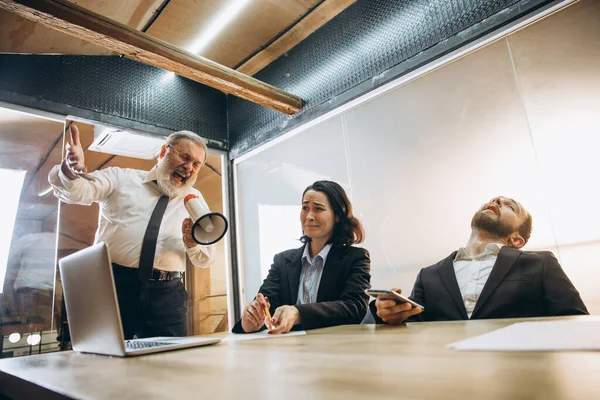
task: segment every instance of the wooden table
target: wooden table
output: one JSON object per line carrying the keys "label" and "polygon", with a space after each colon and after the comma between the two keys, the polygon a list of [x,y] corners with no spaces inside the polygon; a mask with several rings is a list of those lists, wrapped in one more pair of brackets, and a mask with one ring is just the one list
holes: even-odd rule
{"label": "wooden table", "polygon": [[[461,399],[600,399],[600,352],[538,352],[522,353],[462,352],[447,349],[446,344],[503,327],[518,320],[487,320],[412,324],[396,327],[368,325],[343,326],[311,331],[305,336],[223,343],[211,346],[130,358],[120,358],[65,352],[0,360],[0,392],[10,397],[19,398],[137,399],[259,399],[263,400],[320,399],[415,399],[428,398]],[[571,319],[600,317],[566,317]]]}

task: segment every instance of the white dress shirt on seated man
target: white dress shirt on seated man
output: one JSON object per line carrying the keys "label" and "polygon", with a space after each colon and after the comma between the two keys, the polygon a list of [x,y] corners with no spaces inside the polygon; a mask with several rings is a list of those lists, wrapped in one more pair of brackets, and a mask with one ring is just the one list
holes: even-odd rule
{"label": "white dress shirt on seated man", "polygon": [[453,265],[458,284],[469,319],[470,318],[485,284],[489,277],[503,244],[499,243],[489,243],[486,247],[483,253],[471,257],[464,248],[460,248],[455,257]]}
{"label": "white dress shirt on seated man", "polygon": [[[100,203],[98,230],[95,237],[95,243],[102,241],[109,243],[111,261],[126,267],[138,268],[142,244],[146,229],[152,213],[162,193],[156,183],[156,168],[149,171],[112,167],[87,174],[93,180],[81,179],[69,180],[57,165],[49,172],[49,181],[57,197],[66,203],[73,204],[90,205],[94,202]],[[181,198],[172,198],[169,202],[160,226],[154,263],[154,269],[185,272],[185,252],[196,267],[208,267],[214,262],[215,250],[214,245],[208,246],[199,245],[186,249],[183,242],[182,231],[182,221],[189,215]],[[200,192],[192,188],[190,192],[197,195],[201,201],[205,202]]]}

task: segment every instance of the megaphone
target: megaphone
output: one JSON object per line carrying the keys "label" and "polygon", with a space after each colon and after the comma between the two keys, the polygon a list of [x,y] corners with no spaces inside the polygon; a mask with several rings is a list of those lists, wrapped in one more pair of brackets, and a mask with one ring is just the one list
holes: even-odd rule
{"label": "megaphone", "polygon": [[184,199],[184,205],[194,223],[192,229],[192,237],[195,242],[201,245],[210,245],[219,241],[225,234],[228,228],[228,223],[226,219],[222,214],[215,212],[211,212],[206,203],[201,201],[195,194],[189,194]]}

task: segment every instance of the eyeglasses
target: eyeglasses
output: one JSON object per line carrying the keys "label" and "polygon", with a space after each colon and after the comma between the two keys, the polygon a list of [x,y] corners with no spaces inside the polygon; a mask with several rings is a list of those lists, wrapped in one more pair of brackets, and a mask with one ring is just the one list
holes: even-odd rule
{"label": "eyeglasses", "polygon": [[190,155],[186,153],[183,153],[179,151],[171,145],[167,145],[167,147],[174,151],[180,161],[186,164],[188,163],[192,163],[193,168],[195,171],[199,170],[203,165],[205,163],[195,159]]}

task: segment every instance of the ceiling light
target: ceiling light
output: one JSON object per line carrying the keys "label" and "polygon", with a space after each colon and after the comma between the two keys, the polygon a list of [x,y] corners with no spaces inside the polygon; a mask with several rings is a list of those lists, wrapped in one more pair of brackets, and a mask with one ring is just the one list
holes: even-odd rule
{"label": "ceiling light", "polygon": [[10,343],[16,343],[21,339],[21,335],[18,333],[13,333],[9,335],[8,339]]}
{"label": "ceiling light", "polygon": [[36,333],[37,334],[33,334],[28,337],[27,338],[27,342],[28,344],[33,346],[39,344],[41,340],[41,336],[40,335]]}
{"label": "ceiling light", "polygon": [[176,75],[174,72],[170,71],[165,71],[165,72],[161,79],[160,78],[160,82],[164,84],[165,83],[169,82],[174,79],[175,75]]}
{"label": "ceiling light", "polygon": [[3,210],[0,214],[0,294],[3,290],[7,266],[8,258],[15,221],[18,210],[18,206],[23,183],[27,171],[23,170],[0,169],[0,181],[2,184],[3,196],[0,197],[0,210]]}
{"label": "ceiling light", "polygon": [[208,26],[201,33],[194,43],[187,47],[188,51],[194,54],[198,54],[202,52],[209,43],[216,37],[218,33],[232,21],[242,10],[250,0],[230,0],[228,6],[222,10]]}

